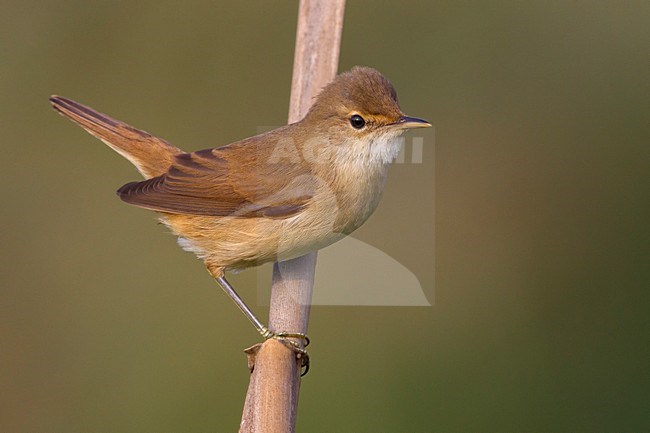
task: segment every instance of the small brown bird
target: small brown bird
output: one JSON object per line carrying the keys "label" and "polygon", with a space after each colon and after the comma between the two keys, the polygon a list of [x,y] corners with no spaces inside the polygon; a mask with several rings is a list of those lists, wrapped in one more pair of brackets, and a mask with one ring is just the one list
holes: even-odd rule
{"label": "small brown bird", "polygon": [[366,67],[357,67],[337,77],[321,91],[307,115],[299,122],[221,147],[186,153],[167,142],[66,98],[53,95],[49,100],[58,112],[69,118],[133,163],[146,180],[126,184],[116,192],[125,202],[161,213],[161,219],[178,237],[179,244],[202,259],[209,271],[253,323],[264,337],[305,337],[298,334],[270,332],[251,312],[224,277],[225,271],[241,269],[267,262],[292,258],[329,245],[352,232],[364,223],[377,207],[384,185],[388,167],[398,154],[402,143],[401,135],[406,129],[432,126],[424,120],[405,116],[399,106],[396,91],[390,82],[376,70]]}

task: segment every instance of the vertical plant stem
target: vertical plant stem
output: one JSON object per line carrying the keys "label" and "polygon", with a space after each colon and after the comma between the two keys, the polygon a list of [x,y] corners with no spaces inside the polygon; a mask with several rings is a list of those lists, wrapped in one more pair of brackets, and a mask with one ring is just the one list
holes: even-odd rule
{"label": "vertical plant stem", "polygon": [[[335,77],[338,66],[345,0],[300,0],[289,115],[289,124],[299,120],[307,113],[314,96]],[[249,363],[254,365],[245,402],[240,429],[241,433],[290,433],[295,431],[298,397],[300,385],[300,370],[301,360],[297,359],[295,352],[276,340],[268,340],[249,353]],[[307,333],[307,329],[313,286],[316,257],[315,252],[295,259],[275,264],[274,269],[269,318],[269,328],[274,331]]]}

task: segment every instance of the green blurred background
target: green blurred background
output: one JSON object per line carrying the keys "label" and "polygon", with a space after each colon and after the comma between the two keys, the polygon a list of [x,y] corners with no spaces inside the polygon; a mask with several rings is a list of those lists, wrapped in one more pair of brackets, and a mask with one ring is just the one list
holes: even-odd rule
{"label": "green blurred background", "polygon": [[[649,296],[650,96],[649,88],[650,2],[564,2],[348,1],[339,70],[360,64],[377,67],[397,85],[404,112],[431,120],[436,130],[425,131],[423,163],[394,166],[383,203],[357,237],[388,253],[418,274],[432,307],[314,307],[310,325],[313,367],[302,386],[298,426],[300,432],[648,432],[650,428]],[[0,1],[0,131],[3,187],[0,292],[0,432],[224,432],[237,430],[248,378],[242,349],[259,340],[253,329],[213,283],[200,262],[180,249],[151,213],[122,204],[113,191],[139,175],[125,160],[50,109],[47,98],[52,92],[71,97],[194,151],[255,134],[259,126],[284,124],[288,112],[297,2],[137,1],[5,1]],[[234,277],[239,288],[255,286],[255,271]],[[245,288],[244,297],[255,300],[255,288]],[[320,281],[334,281],[336,275],[316,275]]]}

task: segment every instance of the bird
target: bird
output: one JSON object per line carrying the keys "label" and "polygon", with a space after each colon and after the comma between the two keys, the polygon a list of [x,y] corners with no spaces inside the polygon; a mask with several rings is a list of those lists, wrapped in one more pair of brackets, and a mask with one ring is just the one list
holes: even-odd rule
{"label": "bird", "polygon": [[161,221],[177,236],[179,245],[202,259],[208,271],[265,338],[308,338],[299,332],[270,331],[253,313],[225,278],[225,271],[237,271],[267,262],[290,259],[327,246],[350,234],[364,223],[378,206],[386,180],[388,168],[397,156],[403,143],[403,133],[409,129],[431,127],[430,123],[422,119],[405,115],[400,108],[396,90],[389,80],[374,68],[358,66],[337,76],[319,92],[308,112],[300,121],[248,138],[218,147],[191,152],[186,152],[166,141],[65,97],[54,95],[49,99],[54,109],[102,141],[133,164],[145,179],[128,183],[116,191],[120,199],[131,205],[157,212]]}

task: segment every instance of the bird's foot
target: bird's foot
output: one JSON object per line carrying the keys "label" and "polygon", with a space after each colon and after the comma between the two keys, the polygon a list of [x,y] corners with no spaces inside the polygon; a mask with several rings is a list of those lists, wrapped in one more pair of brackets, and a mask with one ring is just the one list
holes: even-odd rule
{"label": "bird's foot", "polygon": [[[306,348],[310,343],[309,337],[305,333],[285,332],[274,332],[266,328],[260,329],[260,333],[265,340],[274,339],[280,342],[295,352],[298,358],[301,359],[301,367],[303,370],[300,376],[305,376],[309,370],[310,364],[309,355]],[[295,340],[303,340],[302,344]]]}

